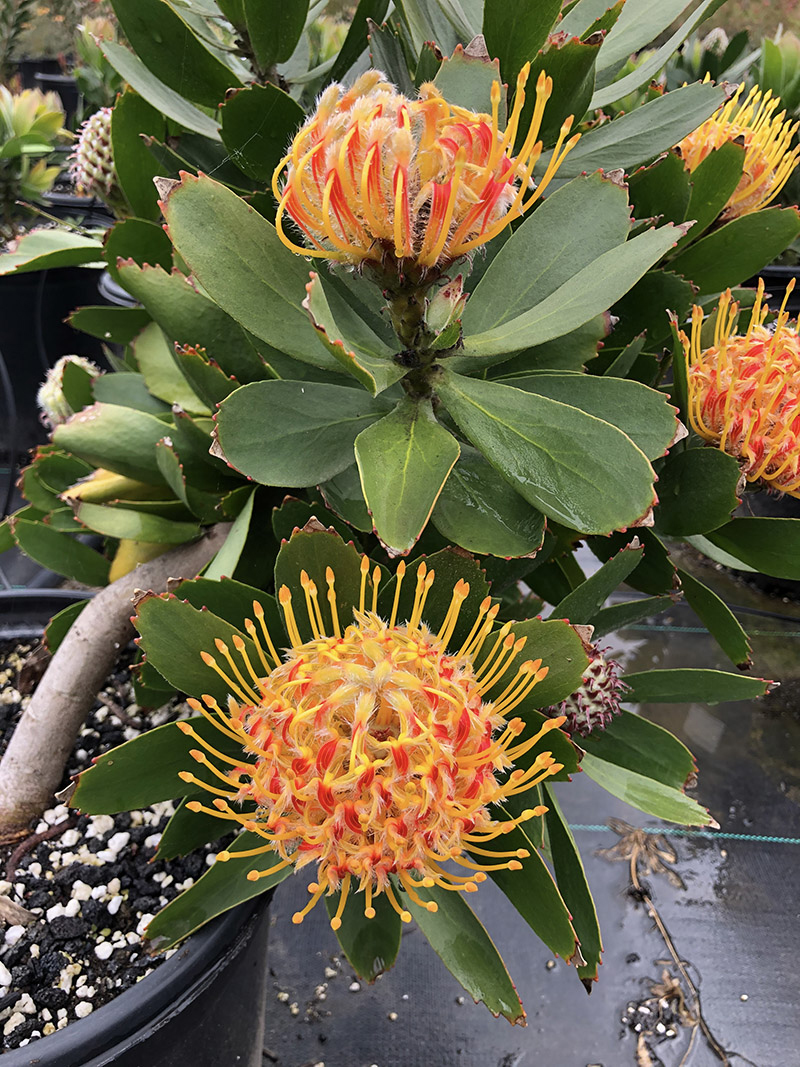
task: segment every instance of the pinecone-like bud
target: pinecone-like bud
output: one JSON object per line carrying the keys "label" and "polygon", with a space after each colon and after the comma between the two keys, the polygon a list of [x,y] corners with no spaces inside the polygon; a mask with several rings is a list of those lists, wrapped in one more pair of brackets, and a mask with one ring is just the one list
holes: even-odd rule
{"label": "pinecone-like bud", "polygon": [[579,688],[558,705],[542,710],[550,716],[567,716],[565,730],[585,737],[597,730],[605,729],[615,715],[620,713],[620,700],[630,687],[620,678],[621,664],[605,656],[606,649],[602,649],[595,643],[586,648],[590,661]]}
{"label": "pinecone-like bud", "polygon": [[40,409],[42,422],[50,429],[68,420],[75,412],[64,393],[64,376],[68,367],[74,367],[78,373],[91,379],[101,375],[101,369],[90,360],[76,355],[62,356],[48,371],[46,378],[37,393],[37,403]]}
{"label": "pinecone-like bud", "polygon": [[118,186],[112,151],[111,130],[112,107],[103,107],[83,123],[75,151],[72,156],[71,171],[78,194],[100,199],[115,212],[122,206],[122,197]]}

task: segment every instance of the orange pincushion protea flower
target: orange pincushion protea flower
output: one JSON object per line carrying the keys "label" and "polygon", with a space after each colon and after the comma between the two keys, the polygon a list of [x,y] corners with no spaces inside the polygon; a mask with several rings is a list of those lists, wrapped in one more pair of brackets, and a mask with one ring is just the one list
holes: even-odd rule
{"label": "orange pincushion protea flower", "polygon": [[[352,264],[400,260],[422,269],[441,268],[489,241],[514,219],[524,213],[542,193],[579,135],[564,143],[572,124],[572,116],[565,122],[540,185],[531,189],[532,171],[543,150],[537,138],[545,106],[552,92],[552,80],[542,73],[537,80],[536,99],[529,131],[517,156],[512,155],[523,105],[530,63],[519,74],[513,111],[503,134],[499,128],[500,83],[492,84],[492,116],[448,104],[432,82],[420,86],[418,100],[406,99],[375,70],[363,74],[348,91],[336,83],[323,92],[316,111],[302,127],[273,175],[273,191],[279,203],[276,224],[281,240],[296,253]],[[309,248],[295,244],[284,230],[284,215],[288,214],[309,242]]]}
{"label": "orange pincushion protea flower", "polygon": [[[790,328],[784,304],[773,327],[763,325],[769,309],[763,301],[764,283],[759,281],[757,296],[746,335],[735,333],[740,309],[728,290],[719,300],[713,346],[701,351],[702,309],[694,306],[691,337],[680,335],[688,363],[689,415],[692,427],[703,438],[739,460],[745,477],[749,482],[762,481],[768,488],[800,497],[800,341],[796,325]],[[793,283],[787,287],[787,299],[793,288]]]}
{"label": "orange pincushion protea flower", "polygon": [[744,87],[743,83],[731,99],[699,127],[680,142],[678,148],[688,170],[692,173],[711,152],[731,140],[744,145],[745,155],[742,178],[720,216],[727,221],[759,210],[769,204],[782,189],[798,162],[800,147],[791,148],[794,136],[800,124],[786,120],[786,109],[776,113],[782,102],[768,91],[763,95],[757,86],[752,89],[742,105],[740,100]]}
{"label": "orange pincushion protea flower", "polygon": [[[186,771],[180,776],[215,795],[211,808],[193,800],[187,807],[238,823],[264,840],[260,848],[218,855],[218,862],[262,853],[277,861],[247,875],[253,882],[286,868],[316,864],[316,880],[309,885],[312,900],[292,918],[298,924],[325,893],[342,892],[332,927],[338,929],[349,890],[363,890],[365,916],[374,917],[373,896],[383,893],[405,922],[412,918],[394,893],[399,885],[415,903],[435,912],[435,902],[422,902],[417,889],[435,886],[456,891],[474,892],[488,870],[520,868],[528,852],[487,850],[483,845],[547,809],[537,806],[508,821],[495,822],[487,806],[528,790],[563,767],[547,752],[538,753],[525,769],[512,770],[501,784],[496,776],[537,745],[548,730],[563,724],[563,717],[547,721],[535,736],[514,744],[524,727],[523,719],[506,717],[547,673],[540,660],[522,662],[509,682],[507,673],[526,641],[514,638],[511,622],[492,632],[498,609],[485,599],[465,641],[455,653],[446,651],[470,587],[462,579],[455,585],[449,610],[438,633],[432,632],[421,619],[435,573],[419,565],[412,613],[407,623],[396,623],[404,564],[399,564],[392,612],[387,623],[376,614],[380,567],[373,570],[371,608],[366,601],[369,560],[363,558],[359,607],[352,623],[342,628],[337,613],[333,571],[326,569],[331,626],[326,630],[315,584],[302,571],[301,578],[313,639],[302,641],[287,586],[278,595],[292,646],[282,661],[265,624],[262,607],[253,603],[260,633],[252,619],[244,624],[256,647],[261,669],[250,661],[242,638],[233,637],[238,663],[222,640],[216,643],[225,668],[206,652],[202,659],[222,676],[232,693],[226,714],[210,696],[189,703],[255,760],[243,766],[216,750],[187,723],[177,724],[203,746],[191,755],[213,775],[209,783]],[[256,804],[256,812],[243,815],[233,804],[246,801]],[[450,860],[469,873],[455,875],[442,866]],[[484,698],[503,678],[507,682],[489,703]],[[485,865],[465,856],[466,851],[495,861]],[[488,640],[490,653],[478,659]]]}

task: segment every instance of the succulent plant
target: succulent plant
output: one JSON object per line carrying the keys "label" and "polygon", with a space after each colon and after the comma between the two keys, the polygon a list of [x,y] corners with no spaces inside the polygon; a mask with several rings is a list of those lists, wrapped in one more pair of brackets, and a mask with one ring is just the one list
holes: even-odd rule
{"label": "succulent plant", "polygon": [[0,244],[14,240],[23,228],[25,216],[16,203],[21,200],[38,203],[52,186],[60,169],[46,163],[63,130],[64,112],[57,94],[31,90],[13,93],[4,85],[0,85]]}

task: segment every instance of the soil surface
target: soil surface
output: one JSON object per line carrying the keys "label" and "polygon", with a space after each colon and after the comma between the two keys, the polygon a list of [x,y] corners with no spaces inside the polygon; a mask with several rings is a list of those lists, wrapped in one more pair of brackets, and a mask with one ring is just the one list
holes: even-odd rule
{"label": "soil surface", "polygon": [[[25,922],[0,927],[0,1051],[16,1048],[83,1018],[152,971],[172,953],[152,958],[143,943],[144,930],[154,914],[201,876],[216,856],[211,847],[170,862],[153,861],[162,833],[175,807],[170,801],[149,808],[114,815],[79,816],[61,804],[46,811],[25,842],[0,850],[0,893],[30,913]],[[155,712],[144,712],[135,704],[128,673],[133,654],[130,650],[102,690],[77,741],[68,770],[69,776],[87,767],[96,756],[154,726],[184,716],[186,707],[177,699]],[[37,649],[32,642],[0,643],[0,753],[30,697],[21,693],[37,681]]]}

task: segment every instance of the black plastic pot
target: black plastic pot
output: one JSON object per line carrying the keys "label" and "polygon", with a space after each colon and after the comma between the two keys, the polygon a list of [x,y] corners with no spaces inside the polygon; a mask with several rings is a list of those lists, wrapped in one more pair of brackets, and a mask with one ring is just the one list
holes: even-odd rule
{"label": "black plastic pot", "polygon": [[19,60],[17,64],[17,70],[20,76],[23,88],[30,89],[38,87],[36,77],[38,73],[57,75],[63,72],[61,64],[57,58],[33,57],[26,57]]}
{"label": "black plastic pot", "polygon": [[168,961],[113,1001],[56,1033],[2,1056],[3,1067],[211,1067],[261,1067],[266,996],[266,958],[269,897],[268,893],[219,917],[188,939]]}
{"label": "black plastic pot", "polygon": [[[69,1026],[24,1047],[3,1053],[3,1067],[180,1067],[262,1067],[262,1056],[267,970],[266,957],[271,893],[267,893],[226,913],[204,926],[151,974],[84,1019],[72,1021]],[[52,589],[32,591],[0,590],[0,638],[36,638],[52,614],[86,594],[74,590]]]}
{"label": "black plastic pot", "polygon": [[34,86],[45,92],[53,91],[60,97],[66,116],[65,126],[70,128],[80,103],[80,94],[74,77],[65,73],[38,70],[34,75]]}
{"label": "black plastic pot", "polygon": [[770,295],[770,306],[776,310],[780,307],[785,295],[787,285],[794,277],[796,286],[787,303],[787,309],[792,319],[800,316],[800,267],[771,264],[763,269],[758,276],[745,283],[754,287],[758,284],[758,277],[763,279],[766,292]]}
{"label": "black plastic pot", "polygon": [[[800,519],[800,499],[786,495],[779,496],[763,491],[746,493],[741,509],[736,514],[747,516]],[[740,576],[748,582],[769,594],[788,597],[800,601],[800,581],[784,578],[778,578],[759,573],[742,572]]]}
{"label": "black plastic pot", "polygon": [[49,368],[63,355],[76,354],[102,359],[101,341],[73,329],[64,320],[75,307],[96,302],[98,270],[85,267],[64,267],[52,270],[0,277],[0,354],[12,387],[10,395],[5,398],[5,406],[14,410],[16,427],[10,410],[0,426],[0,451],[7,457],[18,454],[47,438],[39,421],[36,403],[36,393]]}
{"label": "black plastic pot", "polygon": [[140,307],[139,302],[117,283],[108,271],[104,270],[101,274],[97,286],[98,294],[103,302],[113,306],[127,308]]}

